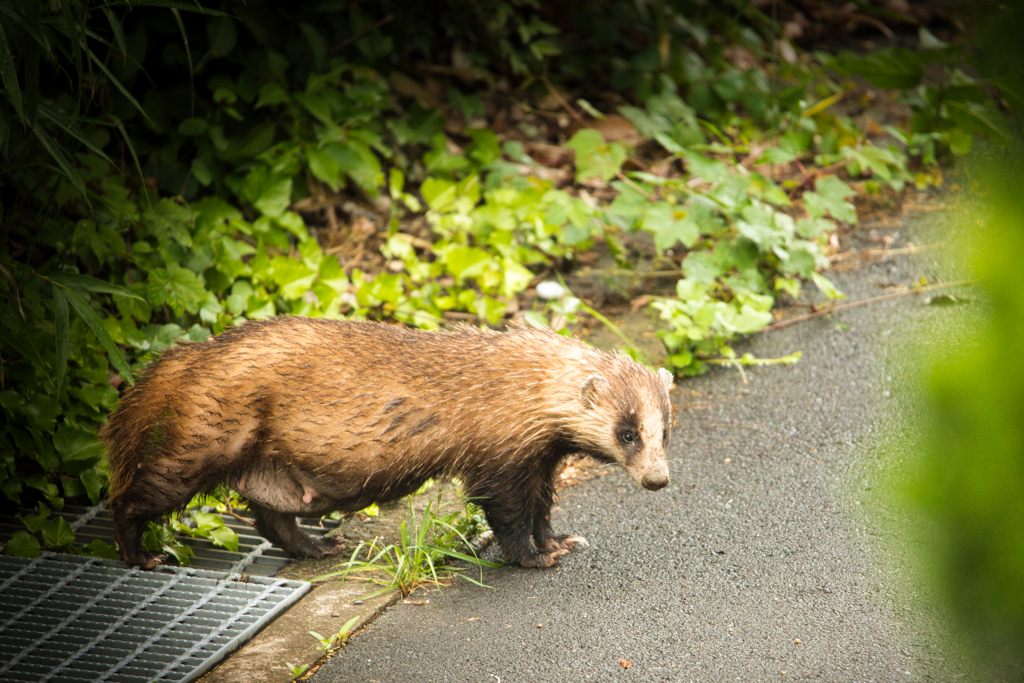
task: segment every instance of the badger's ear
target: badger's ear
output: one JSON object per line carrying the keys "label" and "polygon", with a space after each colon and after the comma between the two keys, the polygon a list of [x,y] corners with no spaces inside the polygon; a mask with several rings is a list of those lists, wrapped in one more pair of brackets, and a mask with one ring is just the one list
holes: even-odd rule
{"label": "badger's ear", "polygon": [[672,373],[665,368],[661,368],[658,372],[658,376],[662,381],[667,391],[671,391],[674,384],[674,377]]}
{"label": "badger's ear", "polygon": [[581,399],[585,408],[590,409],[596,408],[597,394],[602,385],[607,385],[608,383],[604,377],[597,375],[591,375],[586,378],[581,387]]}

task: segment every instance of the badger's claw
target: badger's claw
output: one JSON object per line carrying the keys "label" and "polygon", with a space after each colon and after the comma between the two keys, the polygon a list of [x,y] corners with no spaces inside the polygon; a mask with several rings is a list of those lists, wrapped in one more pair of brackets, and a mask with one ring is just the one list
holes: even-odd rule
{"label": "badger's claw", "polygon": [[562,546],[572,550],[578,545],[582,548],[588,548],[590,545],[589,541],[584,537],[575,535],[570,535],[563,537],[559,537]]}
{"label": "badger's claw", "polygon": [[548,568],[556,566],[560,557],[569,553],[568,549],[559,549],[546,553],[538,553],[535,555],[520,558],[519,563],[522,567],[529,568]]}
{"label": "badger's claw", "polygon": [[167,555],[149,552],[144,552],[137,558],[123,558],[128,566],[138,566],[144,570],[151,570],[166,560]]}
{"label": "badger's claw", "polygon": [[468,540],[469,548],[476,553],[484,552],[495,540],[495,536],[493,530],[487,530]]}
{"label": "badger's claw", "polygon": [[561,550],[569,551],[573,550],[578,546],[582,548],[589,547],[589,542],[584,537],[575,535],[563,535],[550,538],[546,541],[541,549],[546,551]]}

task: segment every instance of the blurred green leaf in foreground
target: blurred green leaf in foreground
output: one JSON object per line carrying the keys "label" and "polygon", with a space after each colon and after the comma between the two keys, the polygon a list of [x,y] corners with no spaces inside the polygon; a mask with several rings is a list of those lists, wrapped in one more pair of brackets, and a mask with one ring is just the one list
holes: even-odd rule
{"label": "blurred green leaf in foreground", "polygon": [[1013,151],[986,162],[982,173],[975,177],[981,210],[966,214],[973,247],[971,263],[986,300],[973,329],[955,331],[953,345],[931,344],[925,362],[923,423],[920,427],[922,450],[905,489],[914,508],[925,517],[926,566],[963,632],[969,635],[981,661],[1014,681],[1024,674],[1024,361],[1024,271],[1018,263],[1024,251],[1024,152],[1019,144]]}

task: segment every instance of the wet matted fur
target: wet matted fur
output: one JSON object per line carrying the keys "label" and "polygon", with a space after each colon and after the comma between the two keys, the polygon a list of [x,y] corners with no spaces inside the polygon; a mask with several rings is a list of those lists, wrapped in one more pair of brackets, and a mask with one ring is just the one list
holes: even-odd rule
{"label": "wet matted fur", "polygon": [[668,485],[667,447],[674,412],[668,394],[672,378],[665,370],[655,373],[622,355],[602,352],[547,330],[518,327],[506,334],[464,326],[448,331],[424,331],[377,323],[291,317],[246,323],[207,341],[177,346],[148,367],[101,431],[110,458],[110,498],[121,555],[128,564],[153,568],[163,558],[143,551],[141,537],[148,522],[186,504],[194,494],[225,482],[248,498],[260,533],[293,554],[312,558],[338,552],[335,543],[313,539],[299,530],[294,517],[356,510],[405,496],[434,476],[458,476],[466,494],[479,502],[506,557],[528,567],[549,567],[583,538],[554,535],[549,521],[555,469],[565,456],[579,452],[622,465],[637,483],[653,491]]}

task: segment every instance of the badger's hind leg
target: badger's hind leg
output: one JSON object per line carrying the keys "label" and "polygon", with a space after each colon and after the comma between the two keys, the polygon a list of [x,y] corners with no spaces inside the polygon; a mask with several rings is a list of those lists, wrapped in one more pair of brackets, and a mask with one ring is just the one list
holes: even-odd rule
{"label": "badger's hind leg", "polygon": [[129,567],[138,566],[145,570],[150,570],[163,562],[166,556],[162,554],[144,551],[143,547],[142,538],[150,522],[159,519],[161,515],[121,515],[115,506],[113,515],[115,524],[114,537],[123,560]]}
{"label": "badger's hind leg", "polygon": [[339,537],[316,539],[300,530],[294,514],[284,513],[251,501],[247,504],[254,514],[256,528],[262,536],[287,552],[299,557],[313,559],[336,555],[341,551],[343,539]]}

